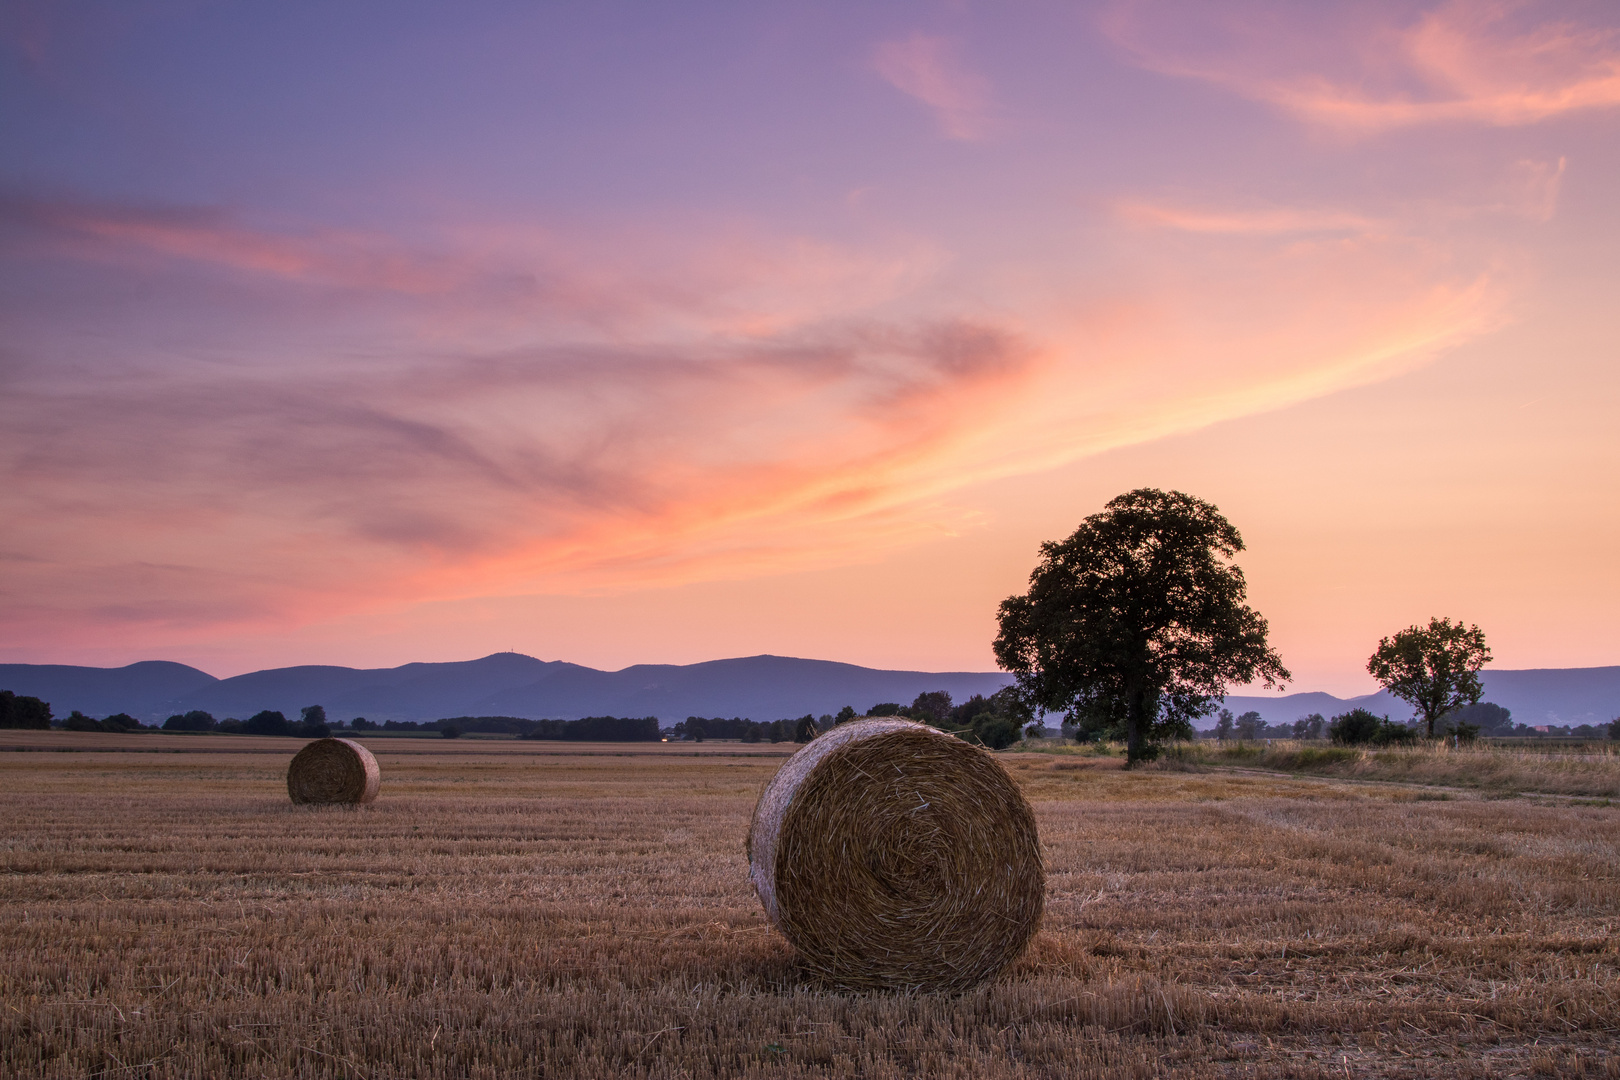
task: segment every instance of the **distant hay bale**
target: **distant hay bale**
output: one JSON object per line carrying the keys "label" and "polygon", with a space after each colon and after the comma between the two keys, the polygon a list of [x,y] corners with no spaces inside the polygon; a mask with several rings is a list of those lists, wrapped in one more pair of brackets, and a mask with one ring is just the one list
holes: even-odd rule
{"label": "distant hay bale", "polygon": [[345,739],[325,738],[309,743],[291,760],[287,775],[287,784],[290,797],[295,804],[365,804],[376,799],[380,785],[380,771],[374,756],[361,744]]}
{"label": "distant hay bale", "polygon": [[751,878],[771,922],[790,940],[811,972],[840,987],[957,992],[989,979],[1017,958],[1038,928],[1044,900],[1044,875],[1033,812],[1005,769],[986,752],[931,727],[900,719],[868,719],[842,724],[797,751],[768,784],[755,808],[748,843]]}

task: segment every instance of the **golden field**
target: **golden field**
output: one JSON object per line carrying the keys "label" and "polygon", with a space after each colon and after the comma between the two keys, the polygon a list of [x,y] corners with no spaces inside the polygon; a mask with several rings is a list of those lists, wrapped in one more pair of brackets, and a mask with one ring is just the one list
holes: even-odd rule
{"label": "golden field", "polygon": [[1392,748],[1337,747],[1319,741],[1269,740],[1263,742],[1181,743],[1169,748],[1159,767],[1196,769],[1204,766],[1255,767],[1267,770],[1359,780],[1454,787],[1504,794],[1588,796],[1603,799],[1620,799],[1620,745],[1613,741],[1555,744],[1480,742],[1455,749],[1442,741]]}
{"label": "golden field", "polygon": [[0,882],[6,913],[0,957],[0,1076],[125,1077],[1147,1077],[1620,1076],[1620,809],[1589,800],[1225,770],[1216,765],[1121,772],[1117,758],[1006,753],[1000,757],[1035,805],[1049,872],[1046,922],[1026,957],[995,984],[959,997],[832,993],[804,979],[748,887],[743,844],[755,795],[792,747],[545,744],[464,740],[367,740],[384,770],[380,801],[364,809],[292,807],[283,782],[297,739],[0,732]]}

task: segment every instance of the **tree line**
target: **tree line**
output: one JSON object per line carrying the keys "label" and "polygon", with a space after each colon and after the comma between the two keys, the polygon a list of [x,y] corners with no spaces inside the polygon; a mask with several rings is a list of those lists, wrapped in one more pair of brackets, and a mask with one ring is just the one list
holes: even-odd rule
{"label": "tree line", "polygon": [[68,731],[124,733],[129,732],[212,733],[317,738],[372,731],[433,733],[451,739],[468,732],[511,734],[521,738],[584,741],[657,741],[663,737],[657,717],[624,718],[611,716],[595,716],[575,720],[535,719],[499,716],[466,716],[419,722],[391,720],[379,723],[358,716],[347,724],[329,721],[323,705],[302,707],[298,720],[291,720],[280,710],[263,710],[244,720],[230,717],[219,719],[203,709],[171,715],[159,725],[146,725],[124,712],[97,719],[76,710],[61,721],[54,717],[50,704],[36,697],[18,695],[8,690],[0,690],[0,728],[48,730],[54,726]]}
{"label": "tree line", "polygon": [[[1401,723],[1359,707],[1326,720],[1321,713],[1308,714],[1290,723],[1267,724],[1256,710],[1236,716],[1224,708],[1219,711],[1217,724],[1206,736],[1225,741],[1253,741],[1267,739],[1326,740],[1339,745],[1372,745],[1383,746],[1416,744],[1426,733],[1423,722],[1417,718]],[[1620,718],[1608,723],[1572,725],[1548,725],[1540,729],[1512,721],[1511,711],[1495,703],[1480,702],[1459,707],[1439,717],[1436,727],[1437,736],[1467,744],[1481,737],[1562,737],[1620,739]]]}

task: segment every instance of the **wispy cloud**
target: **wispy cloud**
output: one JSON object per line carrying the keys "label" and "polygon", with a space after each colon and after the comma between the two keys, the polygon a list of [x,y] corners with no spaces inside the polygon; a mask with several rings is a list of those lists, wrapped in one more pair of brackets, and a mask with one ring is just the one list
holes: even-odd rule
{"label": "wispy cloud", "polygon": [[990,83],[984,77],[967,68],[957,55],[951,42],[941,37],[918,34],[906,39],[881,44],[873,52],[872,63],[877,72],[894,87],[932,109],[942,132],[950,138],[969,141],[984,138],[989,128]]}
{"label": "wispy cloud", "polygon": [[1443,201],[1430,197],[1403,200],[1386,197],[1380,213],[1372,214],[1329,206],[1247,202],[1238,205],[1196,204],[1184,199],[1127,196],[1114,200],[1111,207],[1118,218],[1135,226],[1164,229],[1211,236],[1248,237],[1269,240],[1416,235],[1465,221],[1491,217],[1514,217],[1546,222],[1555,215],[1568,160],[1561,157],[1555,161],[1521,160],[1473,178],[1468,188]]}
{"label": "wispy cloud", "polygon": [[1176,229],[1189,232],[1222,235],[1278,236],[1292,234],[1336,234],[1368,232],[1382,227],[1380,223],[1363,215],[1341,211],[1291,207],[1269,207],[1254,209],[1222,209],[1196,208],[1133,198],[1117,202],[1116,210],[1124,219],[1139,224]]}
{"label": "wispy cloud", "polygon": [[[0,375],[0,512],[8,522],[4,603],[37,634],[52,620],[199,628],[318,618],[400,602],[549,591],[613,590],[778,572],[855,560],[965,524],[951,494],[967,486],[1385,377],[1490,326],[1494,283],[1451,267],[1444,252],[1351,215],[1315,210],[1190,210],[1140,200],[1125,204],[1133,255],[1107,295],[1075,283],[1038,302],[969,317],[932,302],[938,256],[706,230],[597,261],[545,231],[464,228],[445,235],[429,256],[385,237],[336,232],[266,233],[223,215],[15,202],[9,254],[77,284],[56,309],[11,312],[26,326]],[[61,330],[123,303],[135,267],[141,309],[164,314],[153,331],[122,318],[116,342],[83,332],[65,354]],[[265,299],[265,282],[295,291]],[[170,326],[191,328],[177,350]]]}
{"label": "wispy cloud", "polygon": [[1548,5],[1454,0],[1412,16],[1383,5],[1337,9],[1312,5],[1254,3],[1222,5],[1138,0],[1114,6],[1104,20],[1106,31],[1145,66],[1169,74],[1205,80],[1277,106],[1315,124],[1356,134],[1436,123],[1468,123],[1501,126],[1527,125],[1565,114],[1620,105],[1620,28],[1582,24],[1545,14]]}

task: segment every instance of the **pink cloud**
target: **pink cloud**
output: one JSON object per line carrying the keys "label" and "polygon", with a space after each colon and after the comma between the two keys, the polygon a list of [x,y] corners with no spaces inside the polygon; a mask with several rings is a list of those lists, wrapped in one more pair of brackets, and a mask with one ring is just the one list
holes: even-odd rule
{"label": "pink cloud", "polygon": [[1139,0],[1116,6],[1103,21],[1106,31],[1145,66],[1165,73],[1213,82],[1250,98],[1271,103],[1313,123],[1345,131],[1367,133],[1426,124],[1452,122],[1518,127],[1568,113],[1620,106],[1620,28],[1579,24],[1542,14],[1547,5],[1454,1],[1411,15],[1385,6],[1355,6],[1338,11],[1313,5],[1276,4],[1212,5]]}
{"label": "pink cloud", "polygon": [[142,252],[290,280],[418,295],[451,291],[464,283],[471,268],[407,251],[388,237],[354,231],[328,230],[306,235],[281,235],[240,225],[221,212],[190,210],[161,211],[58,200],[11,200],[3,209],[6,218],[50,231],[58,244],[74,244],[79,254],[125,257]]}
{"label": "pink cloud", "polygon": [[918,34],[904,40],[885,43],[875,48],[872,63],[878,73],[897,89],[932,109],[943,132],[950,138],[969,141],[983,138],[988,128],[989,82],[981,76],[965,68],[955,56],[949,42],[942,38]]}
{"label": "pink cloud", "polygon": [[1126,220],[1140,224],[1208,234],[1275,236],[1290,234],[1331,233],[1363,233],[1384,227],[1374,220],[1359,214],[1340,211],[1289,207],[1271,207],[1260,209],[1225,210],[1195,208],[1128,198],[1116,204],[1116,211]]}
{"label": "pink cloud", "polygon": [[[843,564],[973,524],[952,495],[966,485],[1059,464],[1094,452],[1271,408],[1400,371],[1488,326],[1493,284],[1460,272],[1432,245],[1317,211],[1195,212],[1137,202],[1133,222],[1172,226],[1129,236],[1110,296],[1057,275],[1049,306],[1028,297],[964,317],[953,289],[937,302],[930,258],[708,229],[630,245],[565,243],[519,228],[449,232],[425,266],[454,268],[437,277],[372,269],[410,251],[383,238],[314,231],[289,239],[231,222],[100,209],[68,216],[30,210],[30,260],[49,250],[59,273],[83,276],[71,307],[28,315],[56,331],[120,297],[130,264],[139,268],[142,304],[202,337],[183,352],[131,323],[63,366],[14,349],[0,401],[0,502],[12,626],[139,625],[202,633],[466,597],[630,589]],[[265,282],[295,283],[298,292],[255,316]],[[223,302],[249,313],[212,323],[201,317]]]}

